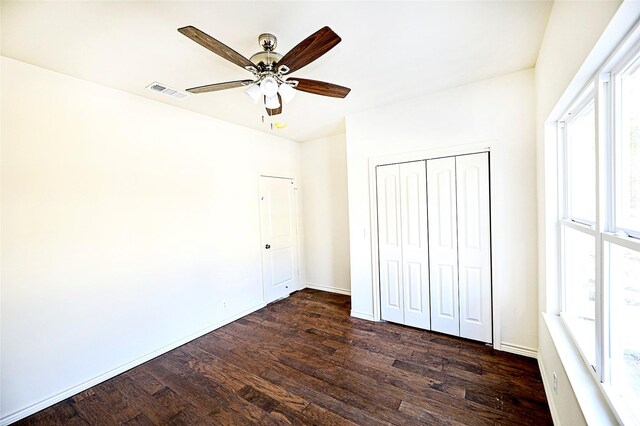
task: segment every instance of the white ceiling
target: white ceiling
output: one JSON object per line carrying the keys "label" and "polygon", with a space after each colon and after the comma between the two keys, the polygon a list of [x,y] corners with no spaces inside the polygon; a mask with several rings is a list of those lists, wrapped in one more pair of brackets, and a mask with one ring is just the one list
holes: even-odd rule
{"label": "white ceiling", "polygon": [[[1,5],[1,55],[114,88],[294,140],[303,141],[344,132],[344,116],[378,106],[534,66],[551,7],[550,1],[330,2],[274,2],[268,1],[234,2],[132,2],[51,2],[3,1]],[[285,129],[271,130],[261,122],[262,108],[252,104],[241,88],[196,95],[180,100],[149,91],[145,87],[155,80],[178,89],[232,80],[251,78],[251,74],[217,56],[179,33],[175,29],[192,24],[247,57],[260,50],[256,36],[266,31],[278,36],[277,51],[283,54],[319,28],[328,25],[342,38],[342,42],[324,56],[292,75],[340,84],[353,89],[346,99],[329,98],[300,92],[284,110]]]}

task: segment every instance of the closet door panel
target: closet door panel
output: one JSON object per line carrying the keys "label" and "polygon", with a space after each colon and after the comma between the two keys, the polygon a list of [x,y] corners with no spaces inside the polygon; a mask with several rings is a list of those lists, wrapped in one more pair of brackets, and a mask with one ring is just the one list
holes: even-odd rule
{"label": "closet door panel", "polygon": [[400,169],[397,164],[377,167],[377,204],[379,248],[379,258],[381,310],[381,319],[394,322],[404,323],[403,277],[401,219]]}
{"label": "closet door panel", "polygon": [[491,284],[490,238],[489,169],[488,153],[481,153],[456,157],[458,226],[459,286],[460,308],[460,336],[490,343],[492,339]]}
{"label": "closet door panel", "polygon": [[426,174],[425,161],[400,164],[400,175],[402,228],[402,269],[404,288],[404,324],[425,329],[430,329],[429,288],[428,263],[428,240],[427,217],[426,188]]}
{"label": "closet door panel", "polygon": [[456,212],[456,166],[454,157],[427,160],[427,197],[429,236],[429,254],[431,313],[431,326],[432,330],[455,335],[459,335],[459,307],[457,235]]}

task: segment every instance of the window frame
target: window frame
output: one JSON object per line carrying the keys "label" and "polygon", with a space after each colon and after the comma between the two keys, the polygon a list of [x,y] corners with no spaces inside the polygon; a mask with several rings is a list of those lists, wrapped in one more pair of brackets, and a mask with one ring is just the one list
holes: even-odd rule
{"label": "window frame", "polygon": [[[560,219],[584,225],[588,227],[594,227],[596,222],[596,217],[592,220],[575,216],[571,213],[571,199],[572,195],[570,190],[571,164],[569,161],[569,140],[568,135],[569,125],[579,117],[581,112],[593,102],[595,116],[597,122],[597,114],[596,110],[597,106],[595,92],[593,82],[591,82],[581,93],[562,116],[559,130],[561,149],[560,157],[562,158],[560,167],[563,183],[561,193],[564,198],[560,201],[561,211]],[[597,135],[594,135],[596,142],[596,151],[597,149]],[[593,209],[595,213],[597,209],[597,202]]]}
{"label": "window frame", "polygon": [[[598,233],[596,229],[598,220],[598,207],[597,190],[594,209],[595,215],[595,222],[585,219],[572,216],[571,207],[571,193],[570,189],[571,163],[569,153],[568,125],[579,116],[581,112],[593,102],[594,106],[594,131],[596,158],[593,167],[596,179],[596,188],[598,184],[598,103],[596,87],[592,79],[561,116],[557,123],[558,128],[559,144],[558,163],[560,183],[558,192],[559,218],[558,236],[559,242],[560,300],[560,317],[563,324],[583,360],[596,380],[600,381],[596,375],[598,362],[598,303],[597,299],[599,283],[598,276],[598,263],[597,259]],[[573,331],[571,323],[573,319],[567,312],[567,295],[566,276],[567,272],[565,250],[565,228],[569,228],[590,236],[594,238],[594,250],[596,257],[594,274],[596,291],[595,324],[596,333],[593,350],[595,355],[594,365],[592,365],[587,354]]]}
{"label": "window frame", "polygon": [[621,155],[619,147],[615,142],[622,139],[622,117],[614,112],[622,109],[621,83],[622,75],[631,67],[636,64],[640,66],[640,44],[627,52],[610,71],[611,89],[610,94],[612,97],[611,107],[612,117],[613,159],[612,163],[613,171],[612,191],[613,203],[612,207],[614,210],[610,230],[615,233],[622,236],[627,236],[631,238],[640,239],[640,229],[629,229],[618,225],[616,213],[621,204],[619,192],[615,190],[621,186],[619,169],[620,167]]}

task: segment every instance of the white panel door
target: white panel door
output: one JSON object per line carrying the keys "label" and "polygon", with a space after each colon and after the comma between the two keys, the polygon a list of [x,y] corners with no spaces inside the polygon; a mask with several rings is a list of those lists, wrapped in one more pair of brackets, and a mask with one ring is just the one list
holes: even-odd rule
{"label": "white panel door", "polygon": [[459,290],[460,308],[460,336],[489,343],[492,341],[491,282],[490,238],[489,169],[488,153],[481,153],[456,157],[457,193]]}
{"label": "white panel door", "polygon": [[298,288],[298,282],[296,216],[296,208],[293,179],[279,178],[260,176],[260,203],[263,282],[265,302],[269,303],[286,296]]}
{"label": "white panel door", "polygon": [[400,169],[398,165],[377,166],[377,194],[379,253],[379,263],[381,302],[381,319],[404,324],[402,269],[401,222],[400,203]]}
{"label": "white panel door", "polygon": [[431,326],[432,330],[455,335],[459,335],[459,313],[457,236],[456,215],[456,186],[455,157],[427,160],[427,179],[428,191],[427,202],[428,208],[429,242],[430,288],[431,300]]}
{"label": "white panel door", "polygon": [[404,324],[424,329],[430,329],[429,289],[427,208],[426,195],[426,165],[425,161],[400,164],[401,222],[402,266],[404,316]]}

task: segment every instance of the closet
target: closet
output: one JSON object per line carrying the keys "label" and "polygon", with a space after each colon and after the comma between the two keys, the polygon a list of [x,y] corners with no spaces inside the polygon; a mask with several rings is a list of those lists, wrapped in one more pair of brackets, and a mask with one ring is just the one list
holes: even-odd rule
{"label": "closet", "polygon": [[376,172],[381,319],[389,321],[490,343],[492,339],[492,311],[489,178],[489,153],[480,153],[378,166]]}

